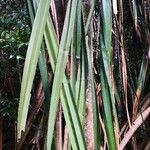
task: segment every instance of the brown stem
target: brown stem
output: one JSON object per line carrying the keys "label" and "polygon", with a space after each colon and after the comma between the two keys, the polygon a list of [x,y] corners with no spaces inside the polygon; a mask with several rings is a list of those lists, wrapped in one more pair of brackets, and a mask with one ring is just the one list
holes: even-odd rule
{"label": "brown stem", "polygon": [[143,112],[142,113],[142,114],[138,116],[136,120],[135,120],[133,124],[129,130],[125,135],[123,139],[120,144],[120,150],[123,150],[126,145],[132,136],[138,128],[143,122],[144,121],[146,120],[150,113],[150,106]]}

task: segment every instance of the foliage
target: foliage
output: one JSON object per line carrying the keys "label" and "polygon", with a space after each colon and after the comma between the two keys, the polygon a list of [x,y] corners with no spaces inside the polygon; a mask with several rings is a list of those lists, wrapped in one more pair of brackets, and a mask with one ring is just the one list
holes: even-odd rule
{"label": "foliage", "polygon": [[[26,49],[28,44],[28,40],[30,32],[29,19],[28,14],[25,3],[12,1],[7,0],[7,1],[2,0],[0,4],[0,9],[1,13],[0,18],[0,94],[2,99],[1,100],[1,108],[0,114],[11,117],[12,118],[16,118],[16,106],[18,102],[19,93],[19,89],[20,84],[19,79],[19,71],[21,74],[21,65],[23,65],[24,59],[26,53]],[[10,112],[14,111],[14,113],[9,114],[9,110]]]}
{"label": "foliage", "polygon": [[[143,143],[139,143],[139,133],[145,134],[145,140],[148,136],[143,132],[144,126],[142,125],[149,116],[150,112],[150,90],[149,86],[150,77],[149,62],[150,46],[149,9],[149,1],[145,0],[142,3],[137,0],[130,1],[129,4],[121,0],[115,1],[108,0],[92,1],[86,0],[82,1],[78,0],[71,0],[67,1],[63,0],[56,1],[47,0],[43,1],[33,0],[27,0],[29,13],[32,25],[32,29],[27,50],[23,72],[18,110],[17,127],[17,132],[18,148],[33,149],[70,149],[79,150],[93,149],[97,150],[101,148],[114,150],[119,149],[137,149],[139,144],[143,145]],[[27,39],[23,40],[19,33],[10,31],[8,35],[2,32],[3,51],[8,41],[14,42],[12,37],[16,37],[14,45],[16,46],[14,58],[17,56],[23,56],[21,50],[25,48],[27,43]],[[29,33],[28,26],[17,26],[25,34]],[[145,142],[143,147],[147,147],[149,142]],[[13,96],[14,89],[10,91]],[[147,127],[148,121],[144,125]],[[144,132],[150,129],[146,128]],[[10,57],[13,53],[11,50]]]}

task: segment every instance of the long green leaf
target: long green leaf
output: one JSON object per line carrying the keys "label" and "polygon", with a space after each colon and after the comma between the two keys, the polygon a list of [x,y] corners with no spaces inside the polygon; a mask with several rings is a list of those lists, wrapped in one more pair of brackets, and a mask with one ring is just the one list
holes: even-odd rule
{"label": "long green leaf", "polygon": [[[70,93],[68,93],[66,95],[66,87],[69,83],[67,77],[65,76],[64,80],[67,84],[65,84],[63,89],[61,90],[60,95],[61,102],[63,107],[63,111],[65,118],[67,126],[69,133],[70,140],[73,148],[75,149],[79,149],[78,146],[77,138],[75,133],[74,126],[72,120],[70,109],[69,105],[68,107],[69,98],[68,100],[66,96],[68,94],[70,95]],[[55,69],[56,61],[58,59],[56,59],[58,51],[58,39],[56,37],[55,31],[50,17],[49,15],[49,20],[48,18],[46,28],[44,36],[48,52],[51,61],[51,65],[54,72]],[[76,106],[75,106],[71,109],[76,109]],[[70,102],[72,102],[71,100]]]}
{"label": "long green leaf", "polygon": [[[70,12],[66,18],[64,26],[63,34],[60,44],[59,51],[57,59],[58,60],[56,66],[54,78],[52,92],[50,109],[49,118],[48,130],[48,134],[47,139],[48,139],[47,144],[47,149],[51,149],[51,145],[53,137],[53,131],[55,122],[57,106],[58,104],[59,93],[62,86],[63,77],[62,75],[62,78],[59,78],[60,74],[62,74],[63,75],[65,71],[66,60],[71,42],[73,30],[75,17],[76,15],[76,11],[77,1],[73,0],[75,1],[72,1],[71,10],[69,9],[67,9],[69,13]],[[85,142],[82,140],[83,139],[83,135],[82,132],[77,132],[78,136],[79,134],[79,139],[82,139],[80,140],[78,140],[79,144],[79,147],[80,145],[82,149],[85,149]],[[79,125],[78,127],[78,125],[74,127],[77,128],[77,131],[81,131],[81,126]],[[76,117],[72,120],[76,122],[77,123],[80,121],[78,117],[76,119]],[[76,116],[77,112],[71,111],[72,116]],[[70,107],[74,107],[75,105],[76,104],[70,103],[68,103]],[[72,88],[69,88],[68,91],[71,92],[70,89]],[[73,95],[71,98],[72,99]]]}
{"label": "long green leaf", "polygon": [[[45,53],[43,52],[45,52],[44,49],[45,51],[44,43],[42,43],[41,50],[39,55],[38,64],[39,68],[42,81],[45,95],[44,107],[44,111],[46,115],[48,115],[49,107],[49,103],[50,91],[48,79],[48,75],[46,63]],[[33,6],[32,5],[31,0],[27,0],[28,6],[30,17],[32,23],[33,25],[34,19],[34,15],[37,8],[37,6]],[[34,9],[32,8],[34,7]]]}
{"label": "long green leaf", "polygon": [[44,30],[49,9],[50,1],[52,0],[42,0],[44,1],[40,1],[37,11],[35,19],[33,26],[31,35],[27,52],[26,57],[25,65],[24,68],[22,81],[20,98],[18,112],[18,125],[17,123],[18,138],[22,137],[21,136],[21,132],[25,130],[26,120],[27,120],[27,116],[29,105],[31,94],[30,94],[36,69],[38,58],[42,41]]}
{"label": "long green leaf", "polygon": [[[49,54],[51,62],[52,67],[53,71],[56,63],[56,58],[58,51],[58,40],[57,40],[55,32],[53,28],[52,22],[50,18],[51,17],[48,17],[47,22],[46,28],[44,36],[45,36],[46,44],[46,45],[48,49]],[[78,144],[76,140],[76,134],[73,132],[75,131],[73,126],[72,119],[71,119],[69,107],[66,100],[66,96],[63,95],[66,95],[64,91],[64,89],[62,93],[61,91],[61,98],[63,102],[63,108],[65,116],[65,117],[67,124],[68,127],[70,132],[69,133],[72,143],[72,145],[74,149],[78,149]]]}
{"label": "long green leaf", "polygon": [[110,64],[111,56],[111,39],[112,21],[112,9],[111,0],[102,0],[101,7],[101,21],[100,40],[100,68],[99,66],[100,73],[100,77],[102,93],[103,104],[104,112],[104,121],[106,129],[108,143],[109,149],[115,150],[116,149],[115,134],[114,136],[113,126],[112,113],[111,106],[112,106],[114,114],[115,118],[116,117],[115,106],[114,93],[112,93],[112,83],[110,75],[111,68]]}

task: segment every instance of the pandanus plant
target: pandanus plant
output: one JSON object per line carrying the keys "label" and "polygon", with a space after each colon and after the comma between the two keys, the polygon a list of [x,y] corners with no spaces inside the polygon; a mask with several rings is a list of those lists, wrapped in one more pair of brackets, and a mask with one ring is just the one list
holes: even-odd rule
{"label": "pandanus plant", "polygon": [[[150,111],[149,101],[149,86],[145,93],[145,89],[149,80],[149,63],[148,56],[150,44],[150,36],[149,29],[150,17],[148,12],[149,8],[149,0],[144,0],[141,2],[137,0],[130,1],[128,9],[125,3],[121,0],[90,0],[92,1],[70,0],[66,1],[62,0],[57,1],[45,0],[27,0],[28,8],[32,24],[32,30],[28,46],[22,80],[18,113],[17,131],[18,145],[20,148],[27,142],[26,140],[37,116],[38,116],[38,126],[31,143],[39,149],[69,149],[80,150],[92,149],[96,150],[100,149],[123,149],[132,137],[132,145],[135,149],[136,138],[133,134],[149,115]],[[131,23],[135,34],[143,47],[143,53],[136,69],[138,73],[133,75],[130,67],[132,62],[127,44],[125,35],[127,23],[124,23],[126,12],[132,19]],[[41,79],[37,88],[35,105],[30,109],[30,99],[34,99],[31,93],[34,82],[37,66],[39,69]],[[88,114],[87,109],[89,109],[92,117],[88,120],[86,116]],[[87,121],[92,124],[88,130]],[[44,110],[39,114],[40,109]]]}

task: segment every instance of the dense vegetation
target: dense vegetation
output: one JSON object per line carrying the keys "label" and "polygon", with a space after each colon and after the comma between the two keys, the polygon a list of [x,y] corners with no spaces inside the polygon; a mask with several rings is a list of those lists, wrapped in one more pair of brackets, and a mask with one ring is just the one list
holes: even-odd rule
{"label": "dense vegetation", "polygon": [[0,3],[0,13],[1,11],[0,20],[0,99],[1,97],[0,106],[0,114],[6,117],[8,117],[16,119],[17,115],[17,107],[19,96],[21,77],[24,59],[25,59],[26,50],[30,33],[29,21],[29,17],[27,11],[27,9],[25,4],[26,3],[7,0],[2,0]]}
{"label": "dense vegetation", "polygon": [[[0,95],[0,149],[23,149],[60,149],[89,150],[108,149],[112,150],[119,149],[150,149],[150,117],[150,76],[149,64],[150,58],[150,4],[148,0],[139,1],[133,0],[128,3],[121,0],[116,1],[106,0],[82,0],[55,0],[50,3],[50,0],[41,1],[35,0],[1,0],[0,5]],[[6,128],[10,128],[9,132]]]}

